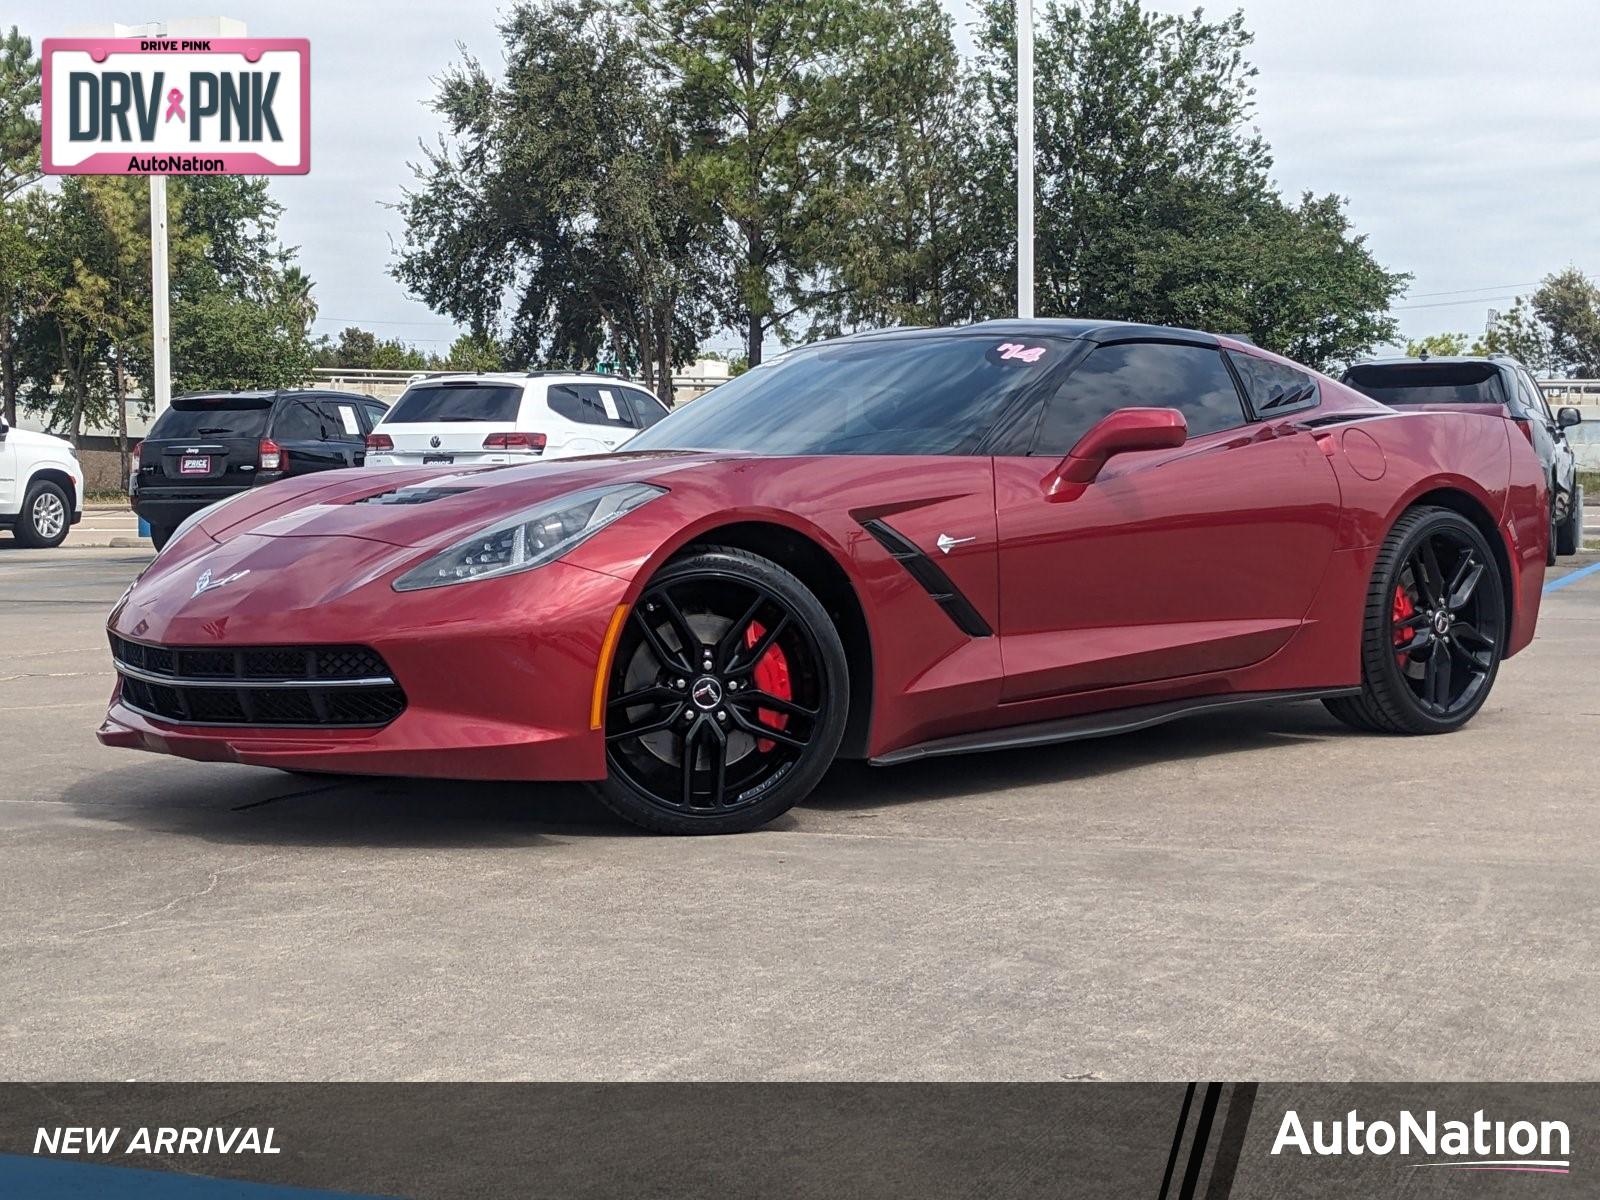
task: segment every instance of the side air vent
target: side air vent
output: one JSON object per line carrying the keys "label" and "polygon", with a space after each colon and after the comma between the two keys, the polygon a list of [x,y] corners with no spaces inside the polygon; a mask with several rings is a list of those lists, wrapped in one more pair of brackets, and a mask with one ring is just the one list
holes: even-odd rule
{"label": "side air vent", "polygon": [[924,589],[961,631],[971,637],[988,637],[993,632],[982,616],[943,571],[915,544],[880,519],[873,518],[862,522],[864,528]]}
{"label": "side air vent", "polygon": [[1311,429],[1322,428],[1368,420],[1384,414],[1369,411],[1335,413],[1298,420],[1297,424]]}

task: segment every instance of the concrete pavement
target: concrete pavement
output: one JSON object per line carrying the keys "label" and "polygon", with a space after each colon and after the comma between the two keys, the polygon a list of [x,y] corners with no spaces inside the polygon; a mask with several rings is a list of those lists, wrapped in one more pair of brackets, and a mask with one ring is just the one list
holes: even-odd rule
{"label": "concrete pavement", "polygon": [[1600,1051],[1594,936],[1600,912],[1600,787],[1593,770],[1600,702],[1600,571],[1548,594],[1536,645],[1504,667],[1488,705],[1466,731],[1441,739],[1356,736],[1310,705],[1237,711],[1103,741],[881,769],[838,767],[811,801],[763,833],[682,841],[639,835],[605,818],[578,788],[322,779],[102,749],[92,736],[113,679],[101,628],[106,610],[148,554],[119,550],[22,551],[0,547],[0,1059],[17,1079],[1592,1079]]}

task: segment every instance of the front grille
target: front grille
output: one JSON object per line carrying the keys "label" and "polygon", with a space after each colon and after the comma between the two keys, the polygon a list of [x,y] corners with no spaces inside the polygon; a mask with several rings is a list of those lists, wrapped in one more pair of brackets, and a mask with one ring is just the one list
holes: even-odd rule
{"label": "front grille", "polygon": [[380,655],[368,647],[349,645],[289,647],[186,648],[157,646],[111,635],[111,650],[122,681],[122,698],[130,707],[165,720],[187,724],[295,727],[374,727],[388,724],[404,711],[407,699]]}

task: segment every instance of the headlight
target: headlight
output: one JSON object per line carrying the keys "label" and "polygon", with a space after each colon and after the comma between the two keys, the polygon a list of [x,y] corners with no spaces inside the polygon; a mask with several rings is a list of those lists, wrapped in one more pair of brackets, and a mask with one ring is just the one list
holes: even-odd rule
{"label": "headlight", "polygon": [[558,559],[610,523],[664,493],[666,489],[640,482],[592,488],[555,498],[489,527],[418,565],[397,579],[392,585],[395,591],[421,590],[526,571]]}

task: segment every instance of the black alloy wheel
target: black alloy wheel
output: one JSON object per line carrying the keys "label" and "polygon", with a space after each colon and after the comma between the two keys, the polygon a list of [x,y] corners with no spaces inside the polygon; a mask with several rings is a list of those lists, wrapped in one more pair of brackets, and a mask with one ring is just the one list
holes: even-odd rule
{"label": "black alloy wheel", "polygon": [[608,778],[598,789],[604,802],[625,819],[662,833],[733,833],[763,825],[808,795],[832,761],[844,731],[849,675],[841,641],[823,606],[797,578],[773,562],[739,549],[711,546],[669,563],[652,581],[630,611],[613,658],[605,714]]}
{"label": "black alloy wheel", "polygon": [[1362,694],[1326,701],[1328,709],[1347,723],[1369,731],[1415,734],[1445,733],[1463,726],[1485,702],[1503,656],[1507,625],[1505,596],[1499,568],[1484,535],[1469,521],[1454,511],[1434,507],[1409,510],[1394,526],[1379,553],[1367,601],[1362,648]]}

